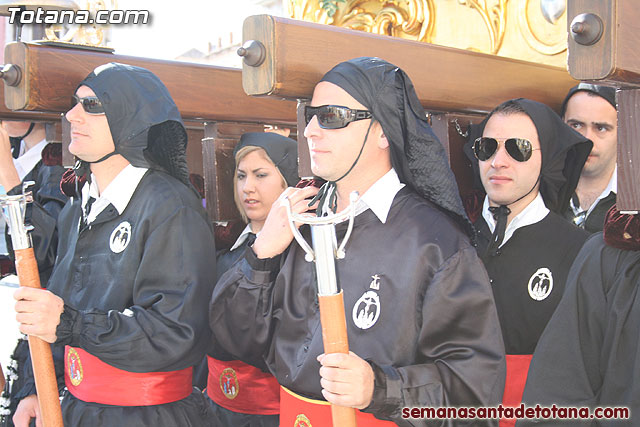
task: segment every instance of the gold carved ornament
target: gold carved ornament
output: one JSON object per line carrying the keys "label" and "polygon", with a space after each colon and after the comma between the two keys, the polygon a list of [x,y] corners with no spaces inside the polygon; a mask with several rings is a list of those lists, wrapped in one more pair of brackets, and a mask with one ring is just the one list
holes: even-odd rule
{"label": "gold carved ornament", "polygon": [[486,0],[458,0],[460,4],[476,10],[481,16],[489,32],[490,44],[490,53],[497,54],[501,47],[503,42],[507,23],[506,15],[507,11],[507,4],[509,0],[500,0],[495,4],[489,7]]}
{"label": "gold carved ornament", "polygon": [[[490,44],[487,53],[500,54],[503,48],[510,52],[509,56],[530,60],[536,56],[526,53],[527,49],[545,56],[555,56],[566,51],[566,0],[459,0],[452,4],[447,0],[286,0],[285,3],[289,17],[313,22],[425,42],[432,42],[437,31],[439,39],[437,43],[455,47],[468,47],[456,42],[456,28],[436,28],[436,11],[441,19],[449,14],[456,14],[454,5],[471,9],[478,13],[487,30]],[[524,55],[514,54],[521,51]],[[509,41],[505,42],[506,33]],[[448,38],[453,42],[445,42]]]}
{"label": "gold carved ornament", "polygon": [[[105,44],[104,29],[105,25],[95,24],[56,24],[48,25],[45,30],[45,34],[48,41],[65,42],[93,46],[101,46]],[[98,10],[111,10],[118,9],[117,4],[117,0],[85,0],[85,7],[81,10],[88,10],[93,17]]]}
{"label": "gold carved ornament", "polygon": [[335,0],[331,1],[307,0],[289,0],[287,4],[288,14],[292,18],[384,35],[425,42],[431,42],[434,29],[435,8],[433,0]]}
{"label": "gold carved ornament", "polygon": [[524,39],[529,46],[536,51],[549,56],[558,54],[567,50],[566,13],[566,4],[567,0],[518,0],[517,8],[518,24],[521,33]]}

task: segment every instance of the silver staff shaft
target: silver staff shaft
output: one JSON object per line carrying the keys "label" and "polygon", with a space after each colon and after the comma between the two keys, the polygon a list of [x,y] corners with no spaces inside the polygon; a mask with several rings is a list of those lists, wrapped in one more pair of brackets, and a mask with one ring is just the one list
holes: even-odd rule
{"label": "silver staff shaft", "polygon": [[319,295],[333,295],[339,292],[335,268],[336,237],[334,224],[323,224],[321,225],[311,225],[311,232],[312,244],[315,257],[315,265]]}
{"label": "silver staff shaft", "polygon": [[16,195],[14,196],[0,196],[0,203],[3,215],[8,226],[11,237],[12,245],[14,250],[31,248],[31,239],[28,233],[31,227],[25,225],[24,221],[28,196],[24,195]]}

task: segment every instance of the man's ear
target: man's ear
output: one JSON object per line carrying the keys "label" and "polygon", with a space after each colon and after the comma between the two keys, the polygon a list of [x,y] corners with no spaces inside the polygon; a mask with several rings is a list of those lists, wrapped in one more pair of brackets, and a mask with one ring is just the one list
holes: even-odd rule
{"label": "man's ear", "polygon": [[389,146],[389,142],[385,135],[381,126],[379,122],[376,122],[374,126],[375,126],[375,133],[377,137],[377,147],[383,150],[388,148]]}

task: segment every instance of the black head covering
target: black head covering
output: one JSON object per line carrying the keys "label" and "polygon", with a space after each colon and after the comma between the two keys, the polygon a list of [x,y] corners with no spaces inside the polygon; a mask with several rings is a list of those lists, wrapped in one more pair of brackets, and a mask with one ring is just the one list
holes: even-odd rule
{"label": "black head covering", "polygon": [[[540,191],[548,209],[562,215],[568,207],[570,199],[574,192],[584,165],[593,145],[591,141],[587,139],[567,125],[562,120],[551,108],[544,104],[526,99],[520,98],[509,101],[519,105],[531,119],[535,125],[540,143],[542,157],[540,177]],[[474,140],[482,135],[487,122],[493,113],[478,125],[471,125],[469,132],[469,139],[464,148],[465,153],[472,163],[476,182],[482,188],[477,158],[473,154],[472,146]]]}
{"label": "black head covering", "polygon": [[371,112],[375,120],[379,122],[390,145],[392,164],[401,181],[416,191],[419,195],[433,203],[455,219],[472,238],[474,238],[473,228],[464,211],[454,176],[449,166],[445,150],[432,131],[409,76],[398,67],[382,59],[373,57],[361,57],[340,63],[327,73],[321,80],[333,83],[343,89]]}
{"label": "black head covering", "polygon": [[27,131],[21,136],[13,137],[9,137],[12,156],[15,159],[19,158],[20,151],[22,140],[28,136],[32,131],[36,123],[32,121]]}
{"label": "black head covering", "polygon": [[116,63],[110,63],[98,67],[85,78],[78,86],[87,86],[92,89],[103,105],[115,146],[115,153],[120,154],[134,166],[159,169],[164,170],[187,185],[189,184],[186,156],[187,135],[178,110],[166,87],[154,74],[144,68]]}
{"label": "black head covering", "polygon": [[284,177],[288,186],[294,187],[299,182],[298,171],[298,164],[297,143],[290,138],[286,137],[274,132],[252,132],[243,134],[239,142],[235,147],[233,152],[234,158],[239,150],[247,146],[254,146],[262,148]]}
{"label": "black head covering", "polygon": [[22,138],[20,137],[9,137],[12,156],[16,160],[19,156]]}
{"label": "black head covering", "polygon": [[562,104],[561,111],[561,116],[564,117],[566,110],[567,104],[571,97],[578,92],[589,92],[599,96],[604,99],[612,105],[615,110],[616,108],[616,92],[615,88],[614,88],[586,83],[580,83],[570,89],[565,98]]}

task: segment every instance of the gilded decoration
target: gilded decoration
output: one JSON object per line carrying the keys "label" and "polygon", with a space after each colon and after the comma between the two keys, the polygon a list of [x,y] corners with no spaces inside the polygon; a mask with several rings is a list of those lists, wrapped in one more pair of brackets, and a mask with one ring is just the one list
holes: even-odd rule
{"label": "gilded decoration", "polygon": [[[46,27],[45,31],[46,39],[50,41],[72,43],[93,46],[104,46],[106,43],[104,31],[106,26],[97,24],[54,24]],[[93,17],[98,10],[113,10],[118,9],[117,0],[87,0],[83,2],[77,1],[81,10],[88,10]]]}
{"label": "gilded decoration", "polygon": [[565,67],[567,43],[566,0],[283,0],[290,17],[314,22],[454,47],[536,62]]}
{"label": "gilded decoration", "polygon": [[524,39],[531,48],[545,55],[554,55],[562,52],[567,49],[566,14],[566,0],[518,0],[518,25]]}
{"label": "gilded decoration", "polygon": [[385,35],[426,42],[431,42],[434,25],[434,0],[335,0],[331,2],[325,2],[317,0],[289,0],[286,5],[289,15],[293,18]]}
{"label": "gilded decoration", "polygon": [[488,53],[497,54],[501,47],[504,38],[507,20],[506,16],[507,4],[509,0],[499,0],[497,4],[488,5],[486,0],[459,0],[460,5],[464,5],[476,10],[480,15],[488,31],[490,42],[490,48]]}

